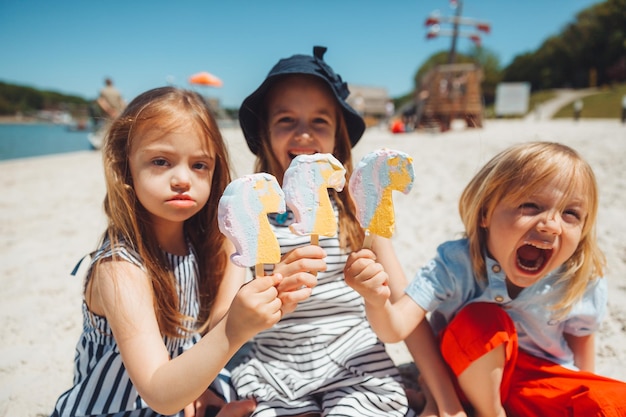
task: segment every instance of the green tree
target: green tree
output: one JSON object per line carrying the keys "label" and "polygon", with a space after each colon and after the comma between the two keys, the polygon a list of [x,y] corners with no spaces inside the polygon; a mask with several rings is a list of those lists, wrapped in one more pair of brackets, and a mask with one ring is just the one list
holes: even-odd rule
{"label": "green tree", "polygon": [[495,102],[495,93],[497,86],[502,81],[502,71],[499,56],[492,51],[484,47],[477,47],[475,46],[469,51],[468,56],[483,69],[483,80],[481,84],[481,87],[484,99],[487,104],[491,104]]}
{"label": "green tree", "polygon": [[40,110],[65,110],[73,113],[78,112],[85,112],[89,102],[82,97],[67,95],[52,91],[45,91],[26,86],[13,85],[8,83],[0,82],[0,115],[12,115],[17,113],[30,114]]}
{"label": "green tree", "polygon": [[533,90],[540,90],[565,87],[584,88],[592,84],[601,85],[626,80],[626,0],[606,0],[581,11],[576,15],[576,19],[563,28],[559,34],[546,39],[536,52],[517,56],[503,72],[503,81],[527,81],[531,83]]}

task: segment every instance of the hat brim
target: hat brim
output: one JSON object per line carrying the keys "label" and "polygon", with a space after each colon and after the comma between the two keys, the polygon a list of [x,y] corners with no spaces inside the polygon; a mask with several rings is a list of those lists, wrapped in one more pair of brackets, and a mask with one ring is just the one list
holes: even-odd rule
{"label": "hat brim", "polygon": [[341,109],[347,129],[352,147],[356,145],[364,133],[366,126],[362,117],[338,95],[326,78],[319,74],[314,72],[292,71],[284,70],[276,74],[270,74],[258,88],[244,100],[239,110],[239,122],[248,146],[254,155],[258,155],[260,149],[261,137],[259,128],[263,121],[264,113],[263,108],[266,94],[274,83],[283,76],[290,74],[294,74],[313,75],[323,80],[329,87]]}

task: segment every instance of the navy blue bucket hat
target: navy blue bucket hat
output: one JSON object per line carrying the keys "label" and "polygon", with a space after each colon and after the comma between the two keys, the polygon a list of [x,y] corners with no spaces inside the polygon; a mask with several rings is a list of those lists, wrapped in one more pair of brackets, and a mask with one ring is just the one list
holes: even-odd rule
{"label": "navy blue bucket hat", "polygon": [[348,85],[332,69],[329,65],[324,62],[323,56],[327,49],[326,47],[316,46],[313,49],[313,56],[305,55],[294,55],[288,58],[282,59],[271,69],[263,83],[250,95],[243,102],[239,111],[239,119],[242,130],[250,150],[257,156],[260,149],[259,125],[264,113],[261,109],[264,105],[264,98],[271,86],[280,76],[292,74],[306,74],[318,77],[327,83],[341,107],[352,147],[359,141],[365,129],[364,119],[345,101],[349,95]]}

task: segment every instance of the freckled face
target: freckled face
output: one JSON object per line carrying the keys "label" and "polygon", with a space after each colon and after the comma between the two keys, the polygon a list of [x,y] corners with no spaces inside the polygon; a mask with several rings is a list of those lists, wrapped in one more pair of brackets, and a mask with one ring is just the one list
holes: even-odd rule
{"label": "freckled face", "polygon": [[335,135],[337,128],[337,107],[336,100],[322,80],[306,76],[289,76],[275,83],[268,97],[268,121],[271,147],[283,170],[287,169],[295,156],[302,154],[325,153],[332,153],[335,145]]}
{"label": "freckled face", "polygon": [[157,127],[149,128],[139,132],[133,143],[129,156],[129,163],[135,192],[140,202],[151,215],[156,227],[160,224],[178,224],[182,227],[183,222],[198,212],[208,201],[215,162],[213,153],[207,153],[200,131],[190,123],[185,123],[175,130],[164,132]]}
{"label": "freckled face", "polygon": [[565,181],[553,181],[546,186],[519,202],[502,201],[497,204],[490,219],[484,220],[482,226],[487,229],[487,248],[492,257],[501,265],[509,282],[515,286],[523,288],[533,285],[547,274],[560,266],[572,256],[580,241],[587,212],[582,191],[580,185],[577,192],[571,193]]}

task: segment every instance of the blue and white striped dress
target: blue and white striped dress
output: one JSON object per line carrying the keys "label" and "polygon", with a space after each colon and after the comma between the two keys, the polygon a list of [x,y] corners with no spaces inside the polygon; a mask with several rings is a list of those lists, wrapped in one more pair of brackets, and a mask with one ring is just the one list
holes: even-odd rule
{"label": "blue and white striped dress", "polygon": [[[253,416],[259,417],[321,413],[325,416],[400,416],[411,415],[398,370],[386,352],[384,345],[375,335],[367,321],[362,298],[345,283],[343,271],[348,255],[339,247],[339,239],[320,237],[319,245],[327,252],[327,271],[318,273],[318,282],[310,298],[300,303],[294,312],[286,315],[275,326],[258,334],[253,340],[250,352],[241,364],[232,370],[232,379],[239,397],[256,397],[258,405]],[[275,215],[270,215],[270,222],[280,243],[282,255],[299,246],[310,244],[310,237],[293,235],[287,226],[294,220],[290,211],[284,224],[278,224]],[[337,208],[333,201],[336,217]]]}
{"label": "blue and white striped dress", "polygon": [[[117,345],[106,318],[91,313],[83,299],[83,330],[76,347],[73,387],[61,395],[56,404],[52,417],[88,416],[143,417],[161,415],[152,410],[148,406],[138,394],[126,371]],[[198,267],[194,251],[190,245],[190,253],[185,256],[166,254],[170,266],[177,280],[181,313],[197,319],[199,311],[198,284]],[[122,259],[143,269],[143,263],[138,254],[128,247],[116,248],[112,251],[107,240],[93,257],[85,284],[91,275],[91,268],[98,259],[113,257],[113,252]],[[176,357],[196,343],[200,338],[200,334],[194,333],[181,338],[163,338],[171,359]],[[177,416],[183,416],[182,410]]]}

